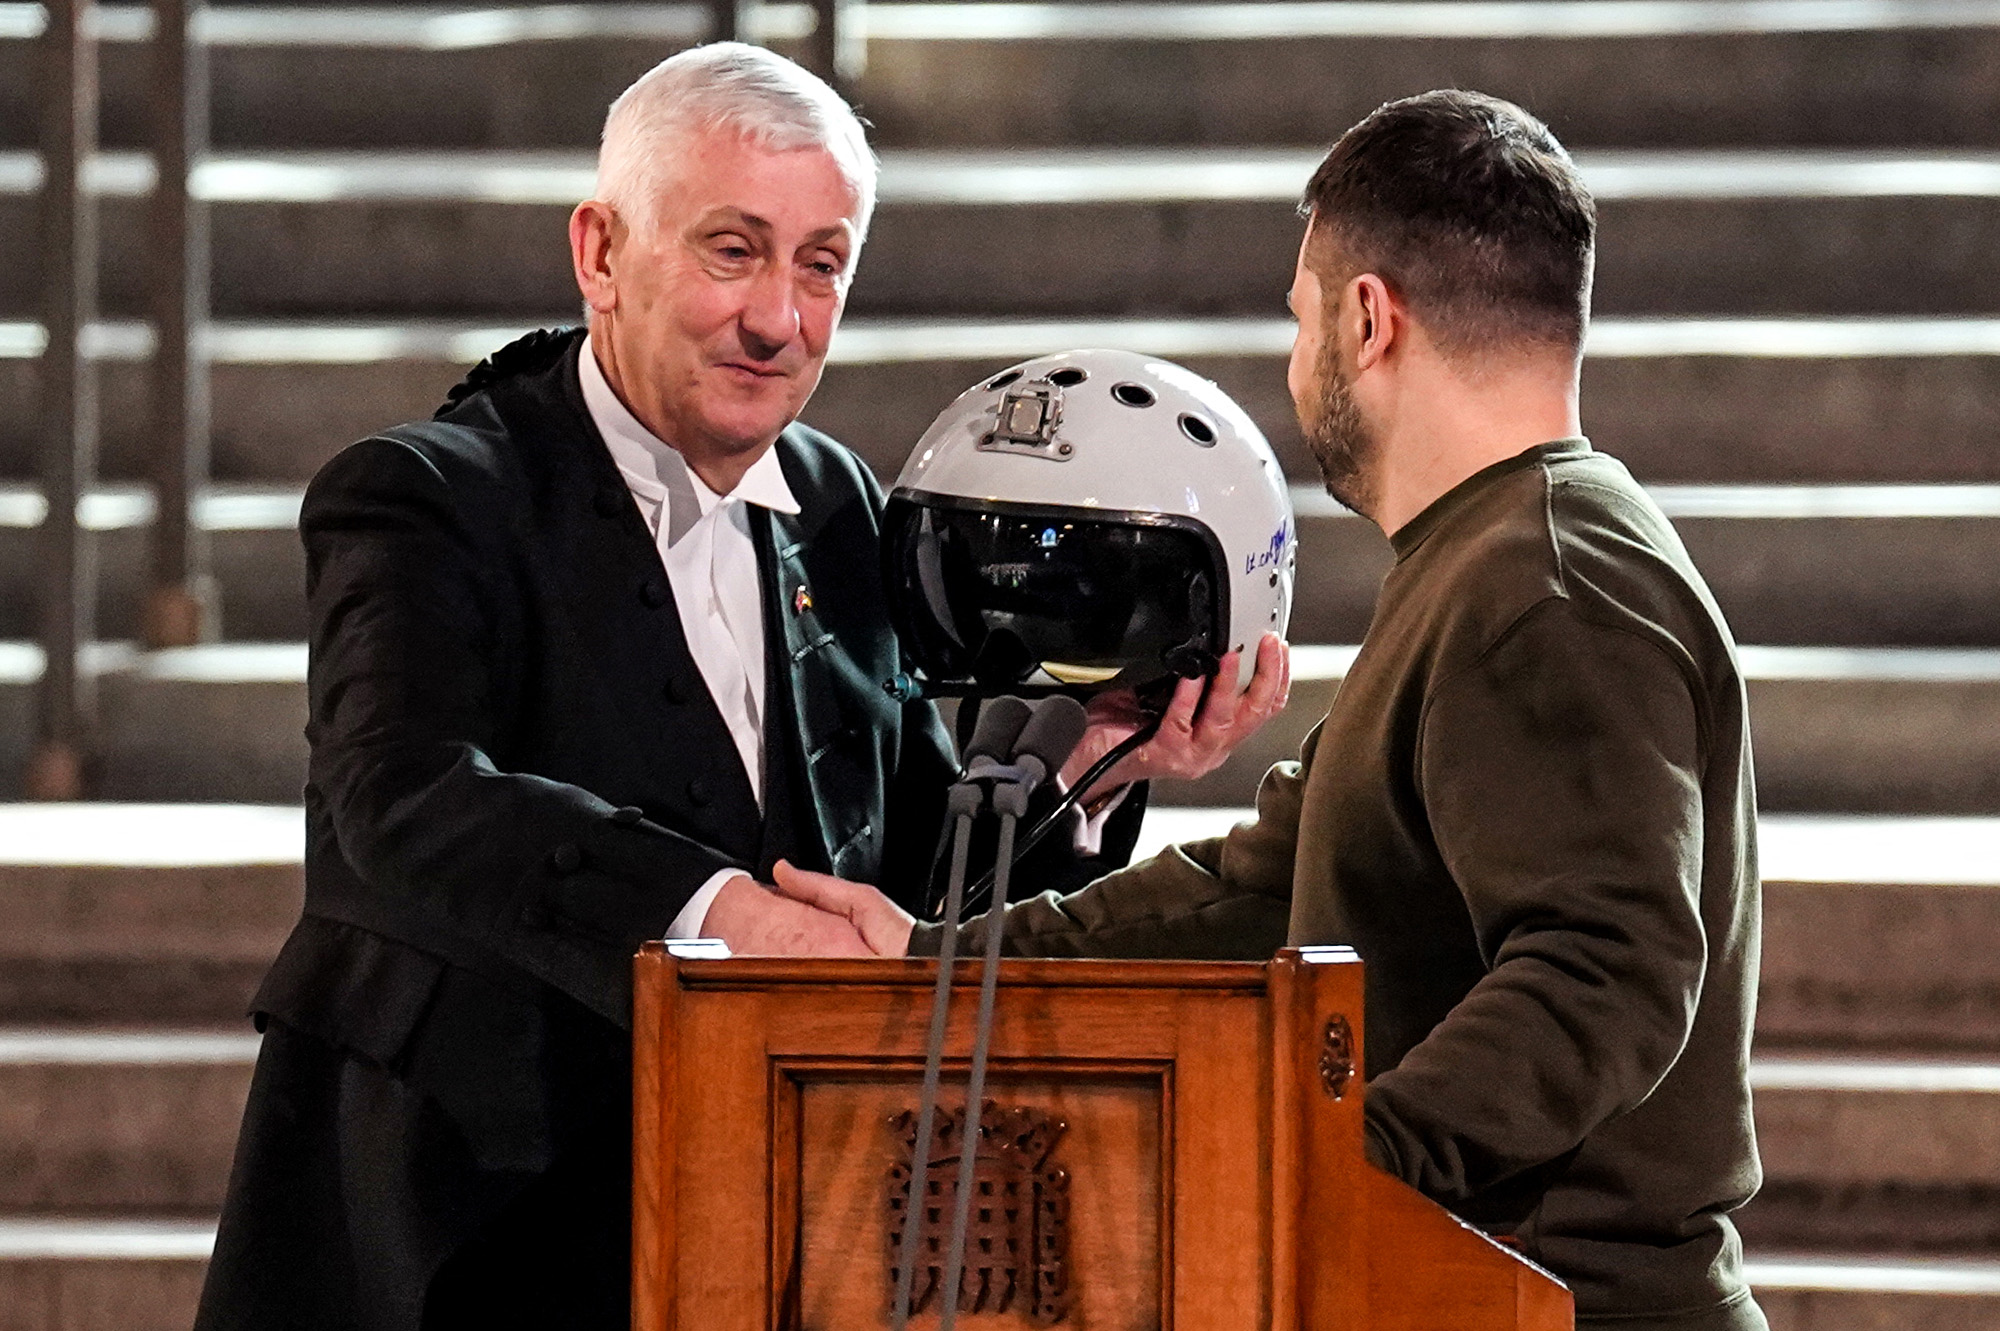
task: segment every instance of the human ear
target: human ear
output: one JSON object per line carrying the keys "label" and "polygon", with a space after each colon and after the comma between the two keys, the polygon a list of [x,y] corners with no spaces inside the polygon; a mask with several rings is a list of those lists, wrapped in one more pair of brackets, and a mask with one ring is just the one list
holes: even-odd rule
{"label": "human ear", "polygon": [[573,211],[569,225],[570,244],[575,278],[586,303],[594,313],[609,313],[616,305],[616,293],[612,270],[612,252],[614,235],[620,224],[616,213],[609,205],[597,200],[586,200]]}
{"label": "human ear", "polygon": [[1353,279],[1349,289],[1354,304],[1357,341],[1355,352],[1357,368],[1366,369],[1379,362],[1386,356],[1398,332],[1397,315],[1392,298],[1383,280],[1375,274],[1365,273]]}

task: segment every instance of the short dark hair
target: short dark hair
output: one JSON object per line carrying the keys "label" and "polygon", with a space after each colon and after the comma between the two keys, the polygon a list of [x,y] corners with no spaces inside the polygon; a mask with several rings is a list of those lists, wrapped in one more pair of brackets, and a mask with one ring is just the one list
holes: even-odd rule
{"label": "short dark hair", "polygon": [[[1535,342],[1577,350],[1587,323],[1594,254],[1595,206],[1566,152],[1544,123],[1510,102],[1470,91],[1444,89],[1386,103],[1345,133],[1314,172],[1300,209],[1311,221],[1307,258],[1322,279],[1372,272],[1383,278],[1449,355],[1499,343]],[[1348,272],[1331,272],[1336,254]]]}

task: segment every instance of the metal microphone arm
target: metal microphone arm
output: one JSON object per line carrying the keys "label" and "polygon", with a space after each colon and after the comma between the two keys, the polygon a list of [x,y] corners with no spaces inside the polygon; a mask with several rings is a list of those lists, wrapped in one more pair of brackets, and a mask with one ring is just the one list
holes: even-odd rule
{"label": "metal microphone arm", "polygon": [[893,1331],[904,1331],[911,1311],[917,1259],[928,1181],[956,951],[973,822],[985,800],[984,788],[972,781],[963,779],[949,790],[947,809],[952,825],[951,861],[944,909],[947,922],[940,949],[926,1049],[926,1055],[909,1190],[898,1248],[895,1298],[892,1311]]}
{"label": "metal microphone arm", "polygon": [[1048,698],[1032,712],[1015,698],[996,700],[1014,705],[991,723],[984,715],[968,751],[964,775],[948,792],[948,810],[955,823],[939,957],[908,1196],[899,1237],[892,1328],[905,1331],[912,1308],[923,1213],[928,1192],[942,1064],[973,819],[988,799],[999,816],[999,838],[993,874],[986,881],[998,888],[994,900],[1003,907],[988,910],[979,1004],[966,1097],[951,1228],[939,1292],[942,1331],[955,1327],[983,1119],[983,1097],[990,1051],[1007,889],[1014,862],[1076,804],[1096,780],[1158,730],[1157,720],[1095,763],[1062,803],[1031,831],[1028,845],[1016,850],[1016,831],[1033,791],[1058,769],[1085,732],[1083,709],[1071,698]]}
{"label": "metal microphone arm", "polygon": [[[940,1331],[953,1331],[958,1307],[978,1151],[983,1131],[983,1098],[991,1040],[1003,930],[1000,912],[989,910],[973,1051],[966,1092],[964,1129],[960,1138],[960,1158],[945,1270],[940,1290],[941,1306]],[[996,785],[993,799],[1000,818],[997,870],[1003,885],[1010,875],[1017,821],[1027,801],[1018,784]]]}
{"label": "metal microphone arm", "polygon": [[954,1331],[983,1122],[983,1101],[996,1000],[1007,885],[1016,856],[1015,837],[1018,820],[1026,814],[1030,795],[1071,753],[1087,728],[1083,708],[1073,699],[1059,696],[1043,699],[1021,731],[1007,768],[990,764],[991,802],[999,818],[999,838],[995,863],[997,889],[994,907],[986,913],[986,931],[979,1003],[965,1105],[966,1126],[960,1140],[960,1158],[943,1282],[940,1331]]}
{"label": "metal microphone arm", "polygon": [[[1043,761],[1031,754],[1010,765],[1001,758],[1016,754],[1025,731],[1033,727],[1037,712],[1017,697],[1001,697],[983,709],[973,736],[966,748],[964,775],[947,792],[947,813],[952,825],[952,857],[944,906],[945,937],[941,940],[908,1196],[899,1243],[892,1328],[904,1331],[912,1308],[922,1221],[926,1206],[944,1044],[947,1034],[957,939],[974,820],[993,791],[996,805],[1013,810],[1016,791],[1024,809],[1024,788],[1047,774]],[[955,1315],[960,1254],[954,1249],[950,1271],[942,1296],[947,1327]],[[977,1159],[979,1090],[969,1095],[967,1163]],[[1002,857],[1010,850],[1018,811],[1002,818]],[[989,962],[982,989],[982,1014],[990,1026],[992,966]],[[984,1046],[976,1064],[976,1080],[983,1086]],[[959,1216],[959,1242],[962,1246],[964,1216]],[[961,1179],[961,1189],[969,1195],[970,1183]]]}

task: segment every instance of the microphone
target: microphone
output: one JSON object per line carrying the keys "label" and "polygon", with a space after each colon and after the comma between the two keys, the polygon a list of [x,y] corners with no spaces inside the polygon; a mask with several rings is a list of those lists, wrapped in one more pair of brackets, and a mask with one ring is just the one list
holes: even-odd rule
{"label": "microphone", "polygon": [[992,800],[996,812],[1017,818],[1026,816],[1030,794],[1062,766],[1081,738],[1086,727],[1084,708],[1073,699],[1059,695],[1044,699],[1034,707],[1034,713],[1016,741],[1010,764],[985,768],[980,774],[994,777]]}
{"label": "microphone", "polygon": [[1065,695],[1052,695],[1040,701],[1015,741],[1012,762],[1025,769],[1024,793],[1028,793],[1059,770],[1079,744],[1087,729],[1086,709],[1073,698]]}
{"label": "microphone", "polygon": [[[982,784],[1012,771],[1004,765],[1033,712],[1028,703],[1017,697],[1005,696],[989,700],[979,707],[976,726],[965,746],[960,773],[947,792],[946,818],[930,868],[923,917],[934,919],[953,897],[950,877],[942,886],[936,877],[954,837],[954,825],[975,817],[988,799],[986,787]],[[962,889],[962,864],[954,872]]]}
{"label": "microphone", "polygon": [[976,727],[962,758],[962,769],[968,772],[974,763],[982,758],[1004,763],[1016,748],[1019,738],[1034,714],[1030,705],[1018,697],[1004,696],[985,703],[980,709]]}
{"label": "microphone", "polygon": [[[1121,742],[1092,765],[1054,808],[1046,812],[1019,840],[1018,856],[1023,857],[1032,852],[1091,791],[1103,776],[1155,736],[1162,718],[1154,714],[1145,725]],[[996,871],[989,871],[965,893],[965,903],[976,903],[991,891],[995,883]],[[1047,754],[1056,761],[1044,764],[1046,770],[1057,770],[1074,750],[1076,740],[1071,740],[1058,751],[1050,747]],[[1024,740],[1017,742],[1017,748],[1024,746]]]}

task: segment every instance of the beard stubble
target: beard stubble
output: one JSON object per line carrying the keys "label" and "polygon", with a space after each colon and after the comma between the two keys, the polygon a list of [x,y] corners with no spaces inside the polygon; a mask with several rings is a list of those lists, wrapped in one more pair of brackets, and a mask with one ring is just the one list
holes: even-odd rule
{"label": "beard stubble", "polygon": [[1302,435],[1320,470],[1327,493],[1344,506],[1365,517],[1372,517],[1377,443],[1364,420],[1339,361],[1334,338],[1324,339],[1315,358],[1311,396],[1298,404]]}

